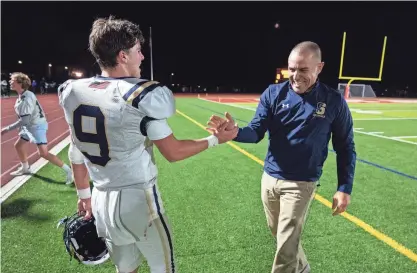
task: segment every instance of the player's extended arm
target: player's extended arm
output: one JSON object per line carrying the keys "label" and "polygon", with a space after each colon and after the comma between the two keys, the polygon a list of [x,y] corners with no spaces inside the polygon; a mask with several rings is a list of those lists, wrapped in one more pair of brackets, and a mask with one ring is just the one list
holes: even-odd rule
{"label": "player's extended arm", "polygon": [[10,131],[22,126],[26,126],[29,125],[30,121],[30,115],[23,115],[25,116],[20,116],[19,120],[12,124],[7,126],[2,129],[2,133],[5,132]]}
{"label": "player's extended arm", "polygon": [[209,148],[233,139],[237,133],[237,128],[229,131],[224,131],[228,123],[225,123],[212,135],[206,138],[190,140],[177,140],[167,122],[168,118],[175,114],[175,100],[171,91],[165,86],[159,86],[141,92],[149,91],[141,99],[137,106],[138,110],[142,111],[145,116],[142,120],[140,125],[142,134],[148,137],[157,147],[161,153],[168,161],[172,162],[182,160],[197,154]]}
{"label": "player's extended arm", "polygon": [[173,162],[185,159],[195,155],[207,149],[231,140],[237,135],[237,128],[232,130],[224,131],[228,124],[226,122],[221,125],[215,130],[214,134],[206,138],[198,139],[178,140],[174,135],[165,118],[164,120],[148,120],[142,133],[150,138],[157,147],[161,153],[168,161]]}
{"label": "player's extended arm", "polygon": [[333,147],[337,155],[336,161],[337,159],[338,186],[337,190],[351,195],[353,185],[354,175],[356,164],[356,153],[355,148],[352,117],[347,104],[345,100],[341,97],[342,105],[335,119],[332,124],[332,141]]}
{"label": "player's extended arm", "polygon": [[219,144],[217,137],[213,135],[206,138],[191,140],[180,140],[176,139],[174,135],[170,134],[168,137],[161,139],[157,140],[153,140],[154,143],[158,148],[161,153],[168,161],[173,162],[182,160],[188,158],[197,154],[209,148]]}
{"label": "player's extended arm", "polygon": [[255,114],[251,122],[245,127],[239,129],[238,134],[234,141],[238,142],[247,143],[257,143],[261,141],[264,137],[267,130],[267,126],[268,120],[269,115],[268,114],[270,110],[269,107],[270,103],[269,102],[270,93],[269,88],[264,91],[260,98]]}

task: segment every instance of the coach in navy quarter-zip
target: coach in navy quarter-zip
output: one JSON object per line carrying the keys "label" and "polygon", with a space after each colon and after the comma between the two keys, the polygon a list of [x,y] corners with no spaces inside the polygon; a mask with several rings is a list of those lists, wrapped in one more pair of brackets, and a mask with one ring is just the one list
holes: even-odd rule
{"label": "coach in navy quarter-zip", "polygon": [[[328,153],[328,145],[333,129],[333,144],[341,156],[352,156],[347,149],[353,148],[353,135],[349,111],[340,93],[317,81],[308,93],[299,95],[292,88],[288,81],[281,84],[272,85],[262,94],[261,101],[256,112],[255,117],[248,126],[241,129],[235,141],[247,143],[256,143],[263,139],[265,132],[269,131],[269,147],[265,162],[265,172],[274,177],[281,179],[300,181],[317,181],[322,173],[322,168]],[[337,190],[350,194],[352,189],[354,165],[350,164],[343,166],[338,163],[340,176]],[[353,159],[349,158],[347,163]]]}
{"label": "coach in navy quarter-zip", "polygon": [[[321,176],[324,163],[328,155],[328,146],[330,138],[337,155],[337,170],[338,178],[337,189],[333,199],[333,216],[343,212],[350,202],[355,168],[356,156],[353,134],[353,122],[347,103],[339,92],[320,82],[318,76],[324,65],[321,59],[321,51],[318,45],[312,42],[302,42],[293,48],[288,59],[289,81],[283,83],[270,85],[262,94],[254,118],[246,127],[240,128],[237,136],[233,141],[247,143],[257,143],[263,139],[267,131],[269,135],[269,144],[264,166],[264,171],[261,183],[261,195],[268,224],[272,233],[277,240],[277,249],[272,268],[272,273],[310,273],[310,267],[300,242],[301,234],[308,209],[317,187],[317,183]],[[225,119],[214,115],[209,120],[209,126],[216,129]],[[226,118],[232,123],[227,129],[232,129],[234,122],[230,114],[226,112]]]}

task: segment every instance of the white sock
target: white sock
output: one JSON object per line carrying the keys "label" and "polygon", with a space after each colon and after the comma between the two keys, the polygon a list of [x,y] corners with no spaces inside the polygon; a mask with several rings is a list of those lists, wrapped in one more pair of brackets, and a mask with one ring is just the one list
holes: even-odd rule
{"label": "white sock", "polygon": [[21,162],[21,164],[24,169],[28,169],[29,167],[29,166],[28,162]]}
{"label": "white sock", "polygon": [[63,169],[67,172],[71,172],[71,168],[66,164],[64,163],[62,167],[62,169]]}

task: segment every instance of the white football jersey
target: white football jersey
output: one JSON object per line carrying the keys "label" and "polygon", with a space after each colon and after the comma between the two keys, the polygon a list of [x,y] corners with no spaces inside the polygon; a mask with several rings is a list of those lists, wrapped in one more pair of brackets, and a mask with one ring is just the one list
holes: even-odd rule
{"label": "white football jersey", "polygon": [[35,125],[45,123],[47,123],[45,113],[42,107],[38,101],[34,93],[28,90],[26,90],[19,96],[15,103],[14,107],[16,114],[20,117],[26,116],[30,116],[30,125],[28,126]]}
{"label": "white football jersey", "polygon": [[[141,185],[145,188],[152,186],[157,170],[153,154],[153,140],[165,138],[172,133],[165,120],[175,113],[175,101],[172,92],[166,87],[157,82],[134,78],[109,78],[98,76],[90,78],[77,80],[70,80],[59,87],[60,103],[64,110],[66,120],[70,128],[73,143],[84,156],[84,161],[88,169],[91,178],[98,189],[117,189]],[[156,123],[165,122],[165,126],[156,125],[161,129],[148,130],[150,119]]]}

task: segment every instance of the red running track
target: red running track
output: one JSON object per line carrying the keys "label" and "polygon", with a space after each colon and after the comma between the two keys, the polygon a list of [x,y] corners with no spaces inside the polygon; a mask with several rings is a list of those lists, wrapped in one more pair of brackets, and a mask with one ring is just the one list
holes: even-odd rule
{"label": "red running track", "polygon": [[[48,142],[48,149],[51,149],[61,141],[66,138],[69,134],[68,126],[65,120],[63,111],[59,104],[57,94],[50,94],[46,95],[36,95],[45,112],[48,123],[48,130],[47,134]],[[5,133],[1,138],[1,186],[6,185],[13,177],[9,174],[12,172],[19,166],[20,162],[14,147],[14,144],[18,138],[18,129]],[[1,98],[1,127],[4,127],[17,121],[17,117],[14,109],[14,105],[17,97],[13,97],[9,98]],[[35,144],[30,143],[28,147],[28,158],[29,164],[32,164],[40,158]]]}

